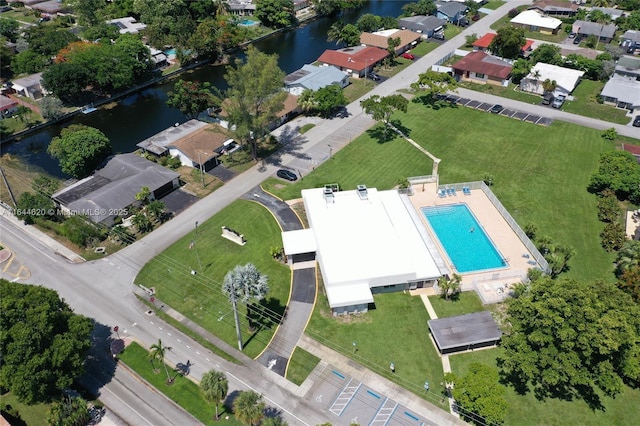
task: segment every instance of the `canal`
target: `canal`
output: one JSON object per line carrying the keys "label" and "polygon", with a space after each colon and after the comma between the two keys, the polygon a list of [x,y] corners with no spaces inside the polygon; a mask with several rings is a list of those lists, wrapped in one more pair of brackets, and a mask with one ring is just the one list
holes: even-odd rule
{"label": "canal", "polygon": [[[65,122],[64,126],[78,123],[100,129],[111,141],[116,153],[130,152],[136,149],[137,143],[169,127],[175,123],[181,123],[187,120],[181,112],[166,105],[167,93],[172,90],[173,83],[167,83],[144,90],[108,107],[102,107],[97,111],[88,115],[79,114],[69,121]],[[274,35],[255,44],[258,49],[269,54],[279,54],[279,66],[287,73],[291,73],[306,63],[314,62],[324,50],[336,48],[335,43],[327,41],[327,30],[337,20],[354,23],[362,14],[369,13],[381,16],[399,16],[403,5],[411,0],[370,0],[359,10],[349,10],[334,18],[321,18],[296,29]],[[62,178],[66,177],[59,168],[57,160],[52,159],[45,151],[52,137],[59,135],[62,126],[50,126],[21,140],[2,147],[3,153],[9,153],[20,158],[31,167],[41,169],[47,173]],[[207,65],[184,74],[180,78],[193,81],[207,81],[222,91],[227,87],[224,79],[225,65]]]}

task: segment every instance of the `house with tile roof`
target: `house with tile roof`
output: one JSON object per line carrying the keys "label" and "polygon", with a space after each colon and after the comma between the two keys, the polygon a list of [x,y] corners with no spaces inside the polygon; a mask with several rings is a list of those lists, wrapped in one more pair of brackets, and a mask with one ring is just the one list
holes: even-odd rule
{"label": "house with tile roof", "polygon": [[535,10],[546,15],[554,17],[571,17],[576,15],[579,8],[579,5],[573,2],[562,1],[546,0],[539,0],[541,1],[536,1],[527,9],[531,10]]}
{"label": "house with tile roof", "polygon": [[305,90],[310,90],[315,91],[333,84],[336,84],[342,88],[346,87],[349,83],[349,78],[347,74],[334,66],[317,66],[309,64],[305,64],[302,68],[286,76],[284,81],[286,89],[289,93],[298,96]]}
{"label": "house with tile roof", "polygon": [[390,29],[371,33],[363,32],[360,37],[360,42],[362,45],[381,48],[386,50],[388,47],[388,41],[392,38],[400,38],[400,45],[395,50],[395,55],[399,55],[410,49],[418,43],[422,36],[418,33],[409,30]]}
{"label": "house with tile roof", "polygon": [[[488,51],[489,46],[497,34],[495,33],[486,33],[481,37],[473,43],[473,51]],[[534,40],[526,39],[524,44],[521,49],[521,56],[526,57],[531,53]]]}
{"label": "house with tile roof", "polygon": [[9,97],[4,95],[0,95],[0,119],[4,118],[9,117],[16,113],[18,109],[19,103]]}
{"label": "house with tile roof", "polygon": [[332,65],[345,72],[349,75],[356,78],[364,77],[366,73],[371,72],[375,66],[383,61],[389,54],[387,50],[378,47],[362,46],[357,46],[334,50],[327,50],[318,58],[318,62],[328,65]]}
{"label": "house with tile roof", "polygon": [[480,51],[470,53],[452,65],[454,76],[459,79],[476,83],[485,84],[490,84],[503,86],[507,86],[511,76],[512,65],[501,59]]}
{"label": "house with tile roof", "polygon": [[556,34],[559,30],[562,24],[561,20],[556,18],[544,15],[535,10],[525,10],[509,21],[513,26],[522,28],[528,31],[536,31],[545,34]]}

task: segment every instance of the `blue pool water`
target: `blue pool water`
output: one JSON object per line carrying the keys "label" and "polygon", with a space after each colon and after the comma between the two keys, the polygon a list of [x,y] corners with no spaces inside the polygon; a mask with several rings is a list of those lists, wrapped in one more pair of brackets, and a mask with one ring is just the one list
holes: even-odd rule
{"label": "blue pool water", "polygon": [[250,26],[257,25],[259,22],[251,20],[249,20],[245,19],[240,22],[240,25],[245,26]]}
{"label": "blue pool water", "polygon": [[173,48],[171,49],[166,50],[163,52],[167,55],[174,55],[176,54],[176,50]]}
{"label": "blue pool water", "polygon": [[457,271],[461,273],[499,268],[507,265],[503,258],[479,224],[465,203],[457,205],[421,208],[423,213]]}

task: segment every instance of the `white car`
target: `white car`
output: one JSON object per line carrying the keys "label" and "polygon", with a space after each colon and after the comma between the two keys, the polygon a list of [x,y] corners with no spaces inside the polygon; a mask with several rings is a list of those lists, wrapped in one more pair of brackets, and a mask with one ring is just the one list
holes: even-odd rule
{"label": "white car", "polygon": [[560,109],[563,104],[566,98],[565,95],[559,95],[555,97],[551,105],[552,105],[553,108]]}

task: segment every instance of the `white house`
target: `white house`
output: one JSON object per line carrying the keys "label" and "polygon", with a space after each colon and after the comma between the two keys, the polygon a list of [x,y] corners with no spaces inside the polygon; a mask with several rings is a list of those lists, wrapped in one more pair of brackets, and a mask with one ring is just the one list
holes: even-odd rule
{"label": "white house", "polygon": [[545,80],[556,81],[556,88],[554,92],[556,95],[561,94],[568,96],[575,88],[584,74],[584,71],[575,70],[539,62],[533,67],[528,75],[521,80],[520,87],[523,91],[539,94],[544,94],[543,83]]}
{"label": "white house", "polygon": [[300,69],[290,74],[285,77],[285,86],[287,91],[291,94],[298,96],[305,90],[308,89],[315,91],[330,85],[336,84],[343,88],[349,85],[349,76],[344,72],[333,66],[318,66],[307,64]]}
{"label": "white house", "polygon": [[283,232],[283,244],[285,253],[295,266],[296,256],[302,256],[306,261],[313,252],[319,265],[330,307],[334,315],[367,311],[375,293],[396,291],[433,285],[441,275],[425,240],[427,233],[419,217],[408,200],[394,190],[382,191],[359,185],[357,190],[335,191],[329,188],[303,189],[302,196],[310,228],[306,230]]}
{"label": "white house", "polygon": [[619,108],[628,109],[632,114],[640,110],[640,80],[627,76],[616,74],[614,74],[606,83],[601,93],[602,98],[605,104],[613,105]]}
{"label": "white house", "polygon": [[559,19],[544,15],[534,10],[526,10],[519,14],[510,21],[513,26],[524,28],[525,30],[532,31],[537,31],[542,33],[553,34],[557,33],[563,22]]}
{"label": "white house", "polygon": [[119,30],[119,34],[125,34],[127,33],[132,34],[136,34],[140,31],[146,29],[146,24],[136,22],[136,19],[132,17],[124,17],[107,21],[107,23],[116,26]]}
{"label": "white house", "polygon": [[48,93],[46,91],[41,85],[42,77],[42,73],[37,73],[35,74],[29,75],[18,79],[12,80],[12,89],[22,96],[28,97],[32,99],[37,100],[41,98]]}

